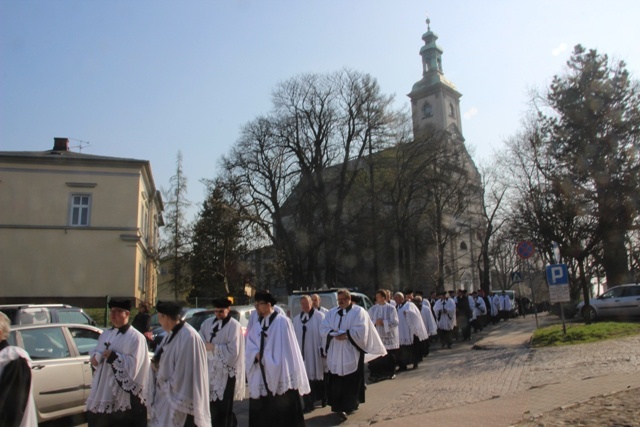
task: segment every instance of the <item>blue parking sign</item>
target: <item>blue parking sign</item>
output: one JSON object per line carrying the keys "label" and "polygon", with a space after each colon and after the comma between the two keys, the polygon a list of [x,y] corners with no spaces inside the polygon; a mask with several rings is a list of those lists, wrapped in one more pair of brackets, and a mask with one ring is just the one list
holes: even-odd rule
{"label": "blue parking sign", "polygon": [[546,267],[547,281],[549,286],[558,285],[568,285],[569,282],[567,264],[556,264],[554,265],[550,265]]}

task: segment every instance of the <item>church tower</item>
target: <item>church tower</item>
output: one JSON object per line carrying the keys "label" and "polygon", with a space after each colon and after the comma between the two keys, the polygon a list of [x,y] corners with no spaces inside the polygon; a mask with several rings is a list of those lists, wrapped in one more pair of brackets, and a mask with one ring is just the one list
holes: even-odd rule
{"label": "church tower", "polygon": [[442,57],[443,49],[436,44],[438,37],[430,28],[430,20],[426,19],[427,31],[421,36],[425,44],[421,48],[419,53],[422,58],[422,79],[414,84],[409,96],[411,100],[413,129],[415,139],[428,128],[432,127],[438,130],[447,130],[462,140],[462,133],[459,102],[461,95],[450,81],[446,79],[443,72]]}

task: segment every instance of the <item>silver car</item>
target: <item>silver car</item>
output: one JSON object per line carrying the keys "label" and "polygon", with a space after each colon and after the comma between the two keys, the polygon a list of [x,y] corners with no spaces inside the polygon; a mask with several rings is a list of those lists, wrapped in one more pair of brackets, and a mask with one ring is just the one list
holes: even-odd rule
{"label": "silver car", "polygon": [[32,385],[39,423],[84,412],[86,400],[89,394],[92,380],[92,371],[89,359],[89,353],[96,345],[102,330],[96,327],[80,324],[45,324],[41,325],[13,325],[8,343],[24,348],[32,359]]}
{"label": "silver car", "polygon": [[590,306],[588,312],[583,302],[578,304],[577,309],[585,318],[590,317],[592,321],[599,318],[612,317],[619,317],[623,318],[640,317],[640,284],[626,284],[613,287],[598,297],[589,300]]}

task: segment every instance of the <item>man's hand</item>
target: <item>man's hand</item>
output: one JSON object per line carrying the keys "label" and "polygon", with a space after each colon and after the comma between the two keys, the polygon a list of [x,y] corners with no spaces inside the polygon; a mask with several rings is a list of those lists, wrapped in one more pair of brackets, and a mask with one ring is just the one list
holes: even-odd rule
{"label": "man's hand", "polygon": [[335,336],[336,339],[342,341],[346,340],[348,338],[346,333],[345,333]]}
{"label": "man's hand", "polygon": [[211,343],[205,343],[206,352],[207,351],[213,352],[215,348],[215,345]]}
{"label": "man's hand", "polygon": [[384,324],[384,320],[382,319],[377,319],[375,325],[378,326],[383,326]]}

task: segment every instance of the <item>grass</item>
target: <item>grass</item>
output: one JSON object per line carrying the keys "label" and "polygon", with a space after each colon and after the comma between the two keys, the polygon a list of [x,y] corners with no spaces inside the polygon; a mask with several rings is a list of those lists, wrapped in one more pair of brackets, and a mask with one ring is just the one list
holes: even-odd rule
{"label": "grass", "polygon": [[566,324],[566,335],[563,334],[562,325],[555,325],[539,329],[534,332],[532,339],[532,346],[536,348],[550,346],[569,345],[593,342],[609,339],[620,338],[640,334],[640,323],[618,322],[597,322],[590,325],[576,323],[572,324]]}

